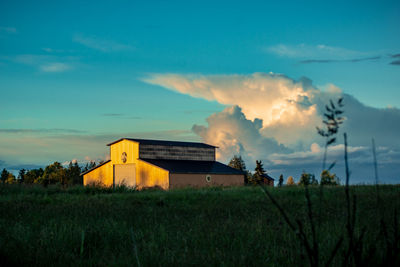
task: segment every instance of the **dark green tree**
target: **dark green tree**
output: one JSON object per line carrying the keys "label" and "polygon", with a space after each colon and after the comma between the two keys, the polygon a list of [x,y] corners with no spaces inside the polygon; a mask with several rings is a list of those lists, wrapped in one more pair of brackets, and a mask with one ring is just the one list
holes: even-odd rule
{"label": "dark green tree", "polygon": [[96,167],[96,163],[93,159],[92,161],[90,161],[89,165],[89,169],[92,169]]}
{"label": "dark green tree", "polygon": [[251,180],[251,174],[250,172],[246,170],[246,166],[244,161],[240,155],[234,155],[234,156],[230,161],[228,164],[228,166],[239,170],[245,172],[244,184],[248,184],[249,180]]}
{"label": "dark green tree", "polygon": [[284,179],[282,173],[279,178],[278,185],[280,187],[284,186],[283,185]]}
{"label": "dark green tree", "polygon": [[324,170],[321,175],[321,184],[324,185],[338,185],[340,184],[339,179],[335,174],[331,173],[327,170]]}
{"label": "dark green tree", "polygon": [[83,172],[85,172],[89,170],[89,166],[87,162],[84,167],[82,169]]}
{"label": "dark green tree", "polygon": [[67,183],[70,184],[82,184],[82,179],[80,175],[81,171],[81,169],[76,160],[73,164],[72,161],[69,164],[68,168],[66,169],[66,173]]}
{"label": "dark green tree", "polygon": [[261,175],[265,174],[265,169],[264,171],[263,165],[261,159],[260,161],[256,160],[255,174]]}
{"label": "dark green tree", "polygon": [[314,174],[307,173],[303,172],[301,176],[299,181],[299,185],[307,186],[310,185],[318,185],[318,183],[317,179],[316,179]]}
{"label": "dark green tree", "polygon": [[24,183],[24,182],[26,171],[25,169],[20,169],[22,170],[19,170],[18,178],[18,182],[20,183]]}
{"label": "dark green tree", "polygon": [[235,155],[230,161],[228,165],[229,166],[236,169],[243,171],[246,171],[246,167],[245,163],[240,155]]}
{"label": "dark green tree", "polygon": [[252,183],[255,184],[262,183],[264,178],[263,177],[264,174],[266,173],[263,167],[262,161],[260,160],[256,160],[256,163],[255,172],[252,177]]}
{"label": "dark green tree", "polygon": [[37,169],[33,169],[26,172],[24,179],[24,183],[28,184],[32,184],[38,182],[40,178],[43,174],[44,172],[45,171],[41,168]]}
{"label": "dark green tree", "polygon": [[3,184],[7,181],[9,174],[9,173],[4,167],[1,173],[0,178]]}
{"label": "dark green tree", "polygon": [[10,172],[9,171],[8,176],[6,182],[8,184],[15,184],[17,181],[15,175]]}
{"label": "dark green tree", "polygon": [[53,164],[46,166],[46,167],[43,174],[39,179],[39,183],[44,185],[46,186],[50,184],[55,184],[60,183],[58,184],[66,185],[67,184],[66,171],[64,167],[58,162],[54,162]]}
{"label": "dark green tree", "polygon": [[252,173],[250,171],[246,170],[245,175],[245,185],[250,184],[253,178],[253,177]]}

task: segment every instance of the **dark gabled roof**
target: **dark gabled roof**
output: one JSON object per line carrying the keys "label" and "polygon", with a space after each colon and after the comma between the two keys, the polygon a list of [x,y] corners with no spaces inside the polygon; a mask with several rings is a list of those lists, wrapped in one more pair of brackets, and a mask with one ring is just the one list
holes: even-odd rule
{"label": "dark gabled roof", "polygon": [[197,173],[206,174],[234,174],[239,175],[244,174],[244,172],[230,167],[226,165],[216,161],[206,161],[184,160],[174,160],[152,159],[139,159],[169,171],[171,173],[184,173],[193,174]]}
{"label": "dark gabled roof", "polygon": [[275,180],[275,179],[271,177],[267,174],[264,174],[260,175],[264,178],[265,178],[269,180]]}
{"label": "dark gabled roof", "polygon": [[173,146],[193,147],[204,148],[216,148],[216,146],[209,145],[209,144],[194,142],[187,142],[175,141],[155,140],[144,139],[128,138],[122,138],[120,139],[115,141],[111,143],[107,144],[107,146],[114,144],[123,140],[128,140],[140,143],[141,144],[154,145]]}
{"label": "dark gabled roof", "polygon": [[102,166],[111,161],[112,160],[108,160],[98,165],[93,168],[81,173],[80,176],[81,176],[88,173],[97,168]]}

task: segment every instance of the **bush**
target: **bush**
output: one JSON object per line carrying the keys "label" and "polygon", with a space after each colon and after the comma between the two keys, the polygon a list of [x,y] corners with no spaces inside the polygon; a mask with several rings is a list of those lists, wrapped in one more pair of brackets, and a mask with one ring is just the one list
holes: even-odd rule
{"label": "bush", "polygon": [[290,176],[287,178],[286,185],[290,185],[288,186],[292,185],[295,185],[294,180],[292,176]]}
{"label": "bush", "polygon": [[339,179],[335,174],[331,173],[327,170],[324,170],[321,174],[321,182],[320,180],[321,185],[339,185],[340,183]]}
{"label": "bush", "polygon": [[318,181],[316,179],[314,174],[307,173],[303,173],[301,176],[298,184],[301,185],[305,186],[312,185],[318,185]]}

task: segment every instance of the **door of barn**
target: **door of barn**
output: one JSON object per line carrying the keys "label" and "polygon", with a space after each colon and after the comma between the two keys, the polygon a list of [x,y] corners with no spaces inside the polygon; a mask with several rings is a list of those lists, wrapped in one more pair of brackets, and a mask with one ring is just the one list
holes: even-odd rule
{"label": "door of barn", "polygon": [[115,164],[114,167],[114,186],[120,186],[122,185],[130,187],[135,187],[136,185],[136,175],[135,164]]}

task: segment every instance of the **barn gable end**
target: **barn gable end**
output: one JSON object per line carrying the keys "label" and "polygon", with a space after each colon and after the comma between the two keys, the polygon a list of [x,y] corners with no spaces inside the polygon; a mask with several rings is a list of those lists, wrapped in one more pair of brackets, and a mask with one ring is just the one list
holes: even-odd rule
{"label": "barn gable end", "polygon": [[140,188],[159,186],[164,189],[176,187],[192,186],[229,185],[238,185],[243,184],[244,178],[244,174],[237,170],[216,161],[215,160],[215,146],[202,143],[169,141],[127,138],[123,138],[109,144],[110,148],[110,161],[103,165],[83,173],[84,185],[95,184],[102,184],[106,186],[112,186],[123,185]]}

